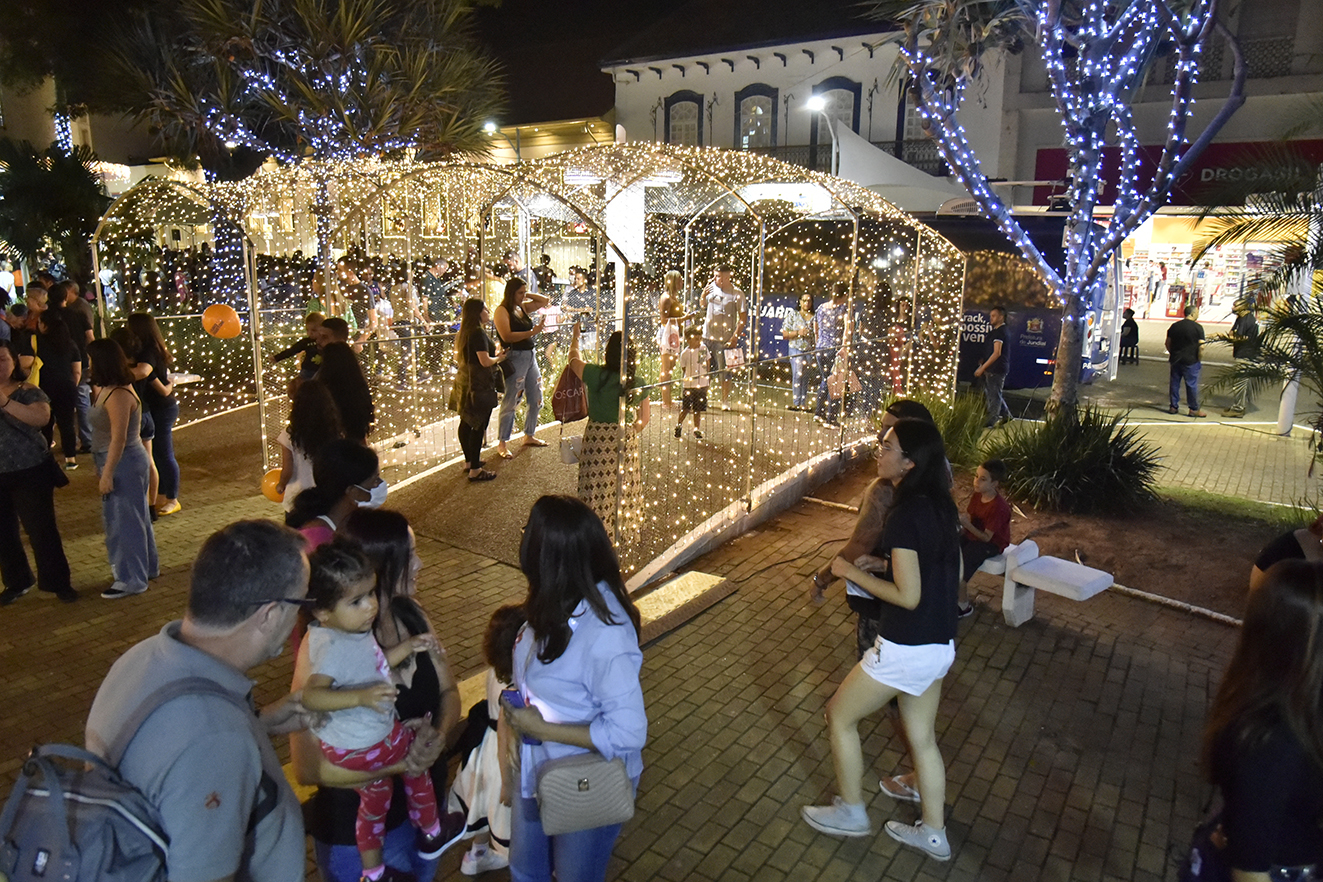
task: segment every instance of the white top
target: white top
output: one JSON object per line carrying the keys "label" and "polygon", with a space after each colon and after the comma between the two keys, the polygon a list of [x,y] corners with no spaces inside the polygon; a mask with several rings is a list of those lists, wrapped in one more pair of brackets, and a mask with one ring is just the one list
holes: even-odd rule
{"label": "white top", "polygon": [[[358,634],[341,631],[313,623],[307,632],[311,673],[329,676],[335,689],[352,689],[364,687],[380,681],[390,682],[390,669],[384,654],[371,631]],[[324,725],[312,729],[321,741],[334,747],[344,749],[358,749],[372,746],[384,740],[394,727],[395,712],[392,704],[391,711],[383,712],[367,707],[356,707],[330,712]]]}
{"label": "white top", "polygon": [[677,362],[683,378],[683,388],[701,388],[709,386],[709,352],[705,346],[700,345],[697,349],[687,347],[682,349]]}
{"label": "white top", "polygon": [[293,474],[286,486],[282,503],[284,510],[288,512],[293,509],[294,500],[301,491],[315,486],[315,481],[313,475],[313,466],[310,458],[294,445],[290,438],[289,429],[284,429],[277,438],[278,443],[289,451],[293,468]]}

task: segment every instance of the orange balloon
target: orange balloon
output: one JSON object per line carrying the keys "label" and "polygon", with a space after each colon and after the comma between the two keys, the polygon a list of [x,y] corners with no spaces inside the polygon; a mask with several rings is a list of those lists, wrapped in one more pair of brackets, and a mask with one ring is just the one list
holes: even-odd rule
{"label": "orange balloon", "polygon": [[280,476],[280,469],[276,468],[270,470],[264,474],[261,483],[261,488],[263,495],[273,502],[283,502],[283,492],[277,489]]}
{"label": "orange balloon", "polygon": [[213,304],[205,309],[202,318],[203,328],[209,334],[220,339],[229,339],[239,336],[242,331],[242,327],[238,314],[233,307],[225,304]]}

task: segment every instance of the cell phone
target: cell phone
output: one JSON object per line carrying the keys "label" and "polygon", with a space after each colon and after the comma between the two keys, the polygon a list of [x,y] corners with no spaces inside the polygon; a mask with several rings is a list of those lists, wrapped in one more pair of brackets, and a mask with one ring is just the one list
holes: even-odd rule
{"label": "cell phone", "polygon": [[[512,707],[521,709],[527,706],[519,690],[503,690],[501,695]],[[542,741],[525,736],[521,736],[523,743],[531,746],[540,745]]]}

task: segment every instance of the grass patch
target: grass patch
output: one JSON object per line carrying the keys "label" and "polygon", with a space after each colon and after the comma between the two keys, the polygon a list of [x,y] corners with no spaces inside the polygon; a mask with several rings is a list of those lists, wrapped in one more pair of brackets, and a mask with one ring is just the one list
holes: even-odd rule
{"label": "grass patch", "polygon": [[1162,487],[1160,496],[1184,507],[1213,514],[1255,520],[1282,531],[1299,528],[1312,522],[1318,514],[1317,504],[1301,501],[1289,506],[1265,503],[1188,488]]}

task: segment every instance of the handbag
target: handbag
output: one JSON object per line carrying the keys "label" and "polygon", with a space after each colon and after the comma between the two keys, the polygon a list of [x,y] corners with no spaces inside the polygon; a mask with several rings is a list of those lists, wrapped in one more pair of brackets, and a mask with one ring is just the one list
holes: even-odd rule
{"label": "handbag", "polygon": [[622,758],[608,760],[594,751],[545,761],[537,773],[536,796],[543,831],[550,836],[624,823],[633,817],[635,808],[635,792]]}
{"label": "handbag", "polygon": [[1231,872],[1226,853],[1227,844],[1222,824],[1222,812],[1219,811],[1196,827],[1187,853],[1181,861],[1177,875],[1178,882],[1231,882]]}
{"label": "handbag", "polygon": [[554,417],[562,423],[569,423],[584,419],[588,416],[588,405],[586,391],[583,381],[568,365],[562,372],[553,392],[552,409]]}
{"label": "handbag", "polygon": [[742,348],[735,347],[726,349],[723,352],[725,367],[730,368],[741,366],[745,364],[744,354]]}
{"label": "handbag", "polygon": [[833,400],[839,400],[847,393],[858,393],[863,389],[855,371],[849,368],[848,361],[842,354],[838,354],[827,382],[829,397]]}
{"label": "handbag", "polygon": [[574,435],[567,437],[562,437],[560,444],[560,455],[562,462],[569,465],[573,465],[578,463],[580,458],[583,439],[582,435]]}

